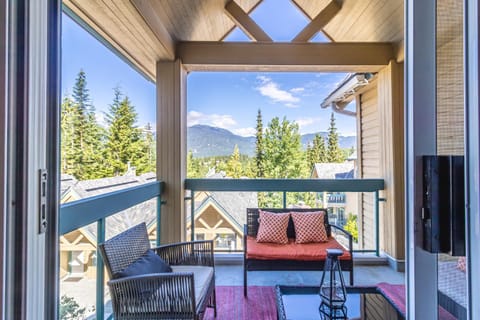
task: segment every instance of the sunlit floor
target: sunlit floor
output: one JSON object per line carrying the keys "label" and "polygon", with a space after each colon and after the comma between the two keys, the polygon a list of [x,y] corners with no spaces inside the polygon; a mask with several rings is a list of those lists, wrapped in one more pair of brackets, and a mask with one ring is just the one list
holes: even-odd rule
{"label": "sunlit floor", "polygon": [[[278,284],[285,285],[318,285],[322,274],[322,271],[267,271],[248,272],[248,285],[273,286]],[[404,273],[397,272],[388,266],[354,266],[354,285],[366,286],[367,285],[374,285],[381,282],[387,282],[393,284],[404,284]],[[243,265],[216,265],[216,285],[243,285]],[[345,279],[348,285],[348,273],[344,273]]]}
{"label": "sunlit floor", "polygon": [[[255,271],[248,274],[248,285],[268,286],[281,285],[299,285],[314,286],[319,284],[322,273],[322,271]],[[405,278],[403,273],[395,271],[387,265],[355,265],[354,270],[354,284],[359,286],[374,285],[381,282],[387,282],[393,284],[404,284]],[[62,295],[67,295],[74,298],[80,306],[83,306],[90,310],[95,304],[95,279],[71,279],[75,281],[61,281],[60,285],[61,287],[60,291]],[[239,286],[243,285],[243,266],[240,260],[237,263],[229,264],[216,263],[216,286]],[[107,287],[105,289],[105,301],[110,300]],[[345,279],[348,285],[348,273],[345,273]],[[106,313],[111,307],[107,304]]]}

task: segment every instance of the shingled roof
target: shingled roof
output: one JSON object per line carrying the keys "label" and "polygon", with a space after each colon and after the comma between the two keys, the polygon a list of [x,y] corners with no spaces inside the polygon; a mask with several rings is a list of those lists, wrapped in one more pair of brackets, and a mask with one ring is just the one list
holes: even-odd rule
{"label": "shingled roof", "polygon": [[319,179],[354,179],[354,161],[348,161],[341,163],[315,163],[312,173],[312,177],[315,177]]}
{"label": "shingled roof", "polygon": [[[61,199],[63,199],[70,193],[74,193],[77,200],[141,185],[156,180],[156,173],[146,173],[140,176],[128,175],[90,180],[79,181],[69,175],[61,175]],[[139,223],[144,222],[149,226],[155,223],[156,217],[157,200],[154,198],[111,216],[106,219],[106,239],[107,239]],[[87,232],[96,240],[96,222],[83,228]]]}

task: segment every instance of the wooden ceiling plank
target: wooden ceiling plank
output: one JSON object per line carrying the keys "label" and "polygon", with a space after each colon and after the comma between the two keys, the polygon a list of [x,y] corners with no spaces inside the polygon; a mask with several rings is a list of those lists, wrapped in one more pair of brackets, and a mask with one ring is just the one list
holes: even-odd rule
{"label": "wooden ceiling plank", "polygon": [[175,57],[175,42],[169,33],[161,20],[156,13],[149,1],[131,0],[134,5],[140,14],[144,19],[154,33],[160,43],[163,47],[167,54],[167,59],[173,60]]}
{"label": "wooden ceiling plank", "polygon": [[311,66],[324,66],[337,68],[345,70],[361,66],[386,66],[394,56],[392,43],[252,43],[230,42],[226,43],[210,42],[180,42],[177,46],[177,55],[188,70],[189,66],[224,66],[226,71],[235,66],[242,66],[246,69],[253,70],[260,70],[264,68],[279,68],[295,66],[300,68]]}
{"label": "wooden ceiling plank", "polygon": [[331,20],[339,11],[341,7],[336,0],[332,0],[304,29],[300,31],[297,35],[292,41],[293,43],[307,42],[318,32],[322,30]]}
{"label": "wooden ceiling plank", "polygon": [[249,15],[245,13],[241,7],[233,0],[225,5],[225,12],[244,33],[249,36],[252,40],[257,41],[268,42],[272,42],[272,40],[265,32]]}

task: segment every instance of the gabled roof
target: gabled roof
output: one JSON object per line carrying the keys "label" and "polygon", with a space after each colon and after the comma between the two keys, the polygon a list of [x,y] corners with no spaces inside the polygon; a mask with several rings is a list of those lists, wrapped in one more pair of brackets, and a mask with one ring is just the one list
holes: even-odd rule
{"label": "gabled roof", "polygon": [[[64,190],[64,180],[68,186],[62,194],[61,201],[68,197],[68,201],[72,201],[90,197],[97,195],[115,191],[130,187],[136,186],[153,181],[157,178],[155,173],[146,173],[139,176],[129,175],[82,181],[72,180],[70,175],[61,175],[61,189]],[[157,200],[154,198],[111,216],[106,219],[106,239],[127,229],[142,222],[146,222],[147,226],[156,222],[156,216]],[[97,230],[95,223],[83,228],[85,233],[88,233],[91,237],[96,239]]]}
{"label": "gabled roof", "polygon": [[354,165],[353,161],[348,161],[341,163],[316,163],[312,171],[312,177],[320,179],[354,179]]}

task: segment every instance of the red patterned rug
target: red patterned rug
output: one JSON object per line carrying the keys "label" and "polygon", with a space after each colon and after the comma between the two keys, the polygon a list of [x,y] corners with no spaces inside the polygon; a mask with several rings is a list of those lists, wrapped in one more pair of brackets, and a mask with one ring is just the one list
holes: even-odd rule
{"label": "red patterned rug", "polygon": [[[274,287],[255,286],[248,286],[248,297],[244,299],[242,286],[216,286],[217,308],[217,315],[216,320],[251,320],[255,319],[270,320],[277,320]],[[213,320],[213,308],[207,308],[207,311],[204,317],[204,320]]]}
{"label": "red patterned rug", "polygon": [[[405,285],[397,285],[385,283],[379,283],[377,286],[378,290],[395,306],[397,310],[401,312],[405,317],[406,311],[406,300]],[[439,320],[456,320],[457,318],[452,315],[446,310],[439,306]]]}

